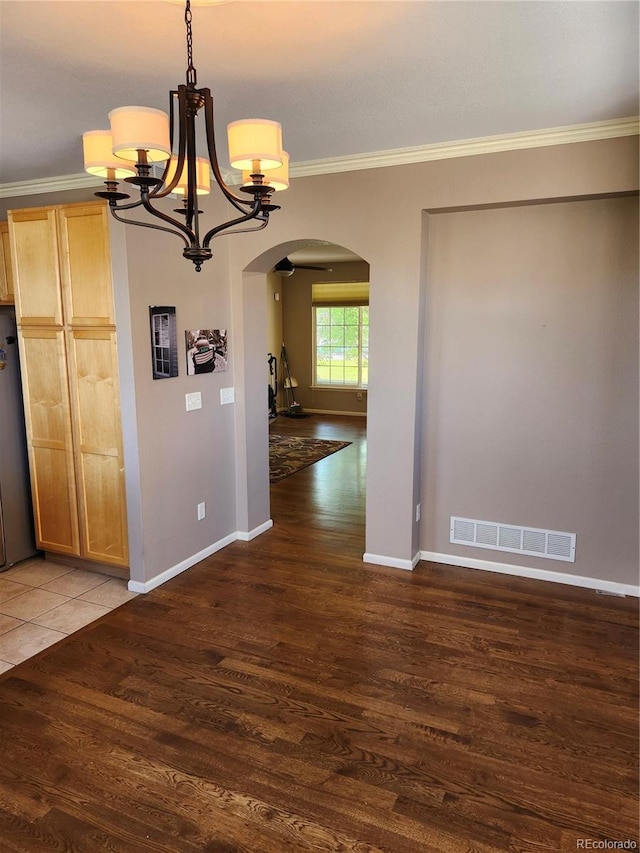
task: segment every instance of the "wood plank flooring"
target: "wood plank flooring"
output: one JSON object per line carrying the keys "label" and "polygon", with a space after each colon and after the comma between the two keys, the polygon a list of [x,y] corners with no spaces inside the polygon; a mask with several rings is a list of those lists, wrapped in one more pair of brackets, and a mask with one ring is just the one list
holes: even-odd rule
{"label": "wood plank flooring", "polygon": [[[141,596],[0,677],[0,852],[14,853],[117,851],[121,853],[296,853],[310,850],[361,853],[535,853],[589,849],[637,849],[638,839],[638,602],[570,587],[424,563],[412,573],[364,565],[364,420],[314,417],[304,420],[278,418],[271,430],[349,439],[352,445],[272,487],[274,528],[251,542],[237,542],[145,596]],[[629,843],[626,848],[603,847],[613,841]]]}

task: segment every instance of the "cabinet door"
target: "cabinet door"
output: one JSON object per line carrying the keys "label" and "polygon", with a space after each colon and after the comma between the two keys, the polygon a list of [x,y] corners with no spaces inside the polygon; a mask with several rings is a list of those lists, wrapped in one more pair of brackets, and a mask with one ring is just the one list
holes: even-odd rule
{"label": "cabinet door", "polygon": [[22,326],[36,325],[61,326],[63,321],[59,271],[57,221],[54,207],[9,211],[9,228],[13,266],[17,318]]}
{"label": "cabinet door", "polygon": [[38,547],[56,552],[80,555],[76,489],[64,337],[62,330],[28,329],[20,331],[21,365],[36,537]]}
{"label": "cabinet door", "polygon": [[81,552],[83,557],[118,566],[128,566],[128,546],[124,471],[115,331],[106,329],[80,329],[69,332],[70,385],[72,402],[81,532]]}
{"label": "cabinet door", "polygon": [[9,243],[9,239],[8,222],[0,222],[0,303],[7,303],[12,304],[14,301],[14,295],[13,274],[11,264],[11,257]]}
{"label": "cabinet door", "polygon": [[66,206],[59,209],[60,253],[65,321],[74,327],[115,325],[107,211],[106,205],[97,201],[93,203]]}

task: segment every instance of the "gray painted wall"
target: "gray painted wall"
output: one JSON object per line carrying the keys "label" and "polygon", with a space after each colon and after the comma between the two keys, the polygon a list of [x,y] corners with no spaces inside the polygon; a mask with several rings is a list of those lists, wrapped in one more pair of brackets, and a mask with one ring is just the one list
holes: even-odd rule
{"label": "gray painted wall", "polygon": [[[621,198],[433,215],[430,224],[425,373],[422,542],[425,550],[591,577],[612,573],[620,582],[638,583],[638,199]],[[576,562],[571,563],[449,544],[449,518],[454,516],[577,533]]]}
{"label": "gray painted wall", "polygon": [[[283,200],[283,209],[264,233],[235,239],[230,244],[231,289],[243,294],[244,304],[236,320],[264,311],[264,283],[254,292],[242,286],[242,269],[265,273],[277,260],[307,239],[320,239],[346,246],[369,261],[371,289],[371,385],[368,396],[368,447],[366,552],[405,566],[419,550],[435,550],[415,519],[416,497],[428,494],[430,488],[447,488],[443,482],[421,483],[422,437],[421,418],[429,403],[422,383],[424,303],[427,285],[423,211],[474,206],[532,202],[638,190],[637,139],[630,138],[584,143],[296,180]],[[628,583],[628,565],[634,554],[626,554],[623,564],[606,563],[594,568],[597,577]],[[545,570],[564,572],[568,564],[544,561]],[[510,477],[509,471],[495,455],[497,476]],[[526,378],[529,364],[514,364],[511,369]],[[547,502],[546,491],[536,493],[537,503]],[[453,339],[448,346],[463,346],[465,341]],[[439,384],[428,392],[438,397]],[[565,356],[558,351],[561,371]],[[240,432],[237,437],[240,444],[247,438]],[[375,194],[376,206],[366,203]],[[251,497],[253,487],[249,482],[247,493]],[[266,467],[266,447],[261,450]],[[246,370],[254,369],[247,359]],[[498,551],[491,558],[501,559]]]}
{"label": "gray painted wall", "polygon": [[[275,262],[309,239],[326,240],[349,248],[369,262],[371,289],[371,386],[368,394],[367,553],[404,566],[416,556],[417,547],[434,550],[429,534],[415,519],[416,497],[450,493],[461,486],[422,469],[422,415],[443,392],[441,378],[433,375],[425,393],[422,378],[425,313],[423,309],[426,287],[424,210],[556,199],[638,189],[638,139],[630,137],[364,171],[297,179],[281,201],[283,208],[264,232],[223,238],[215,243],[216,256],[199,275],[181,257],[179,241],[159,233],[128,227],[121,269],[127,270],[128,286],[120,285],[120,312],[128,305],[130,331],[124,328],[121,380],[136,414],[125,417],[127,464],[139,465],[130,475],[138,506],[129,509],[138,562],[131,567],[134,580],[147,581],[238,530],[251,531],[269,520],[267,421],[265,413],[266,275]],[[157,303],[177,306],[181,376],[154,382],[151,376],[148,307]],[[218,376],[186,377],[183,330],[210,326],[229,329],[230,372]],[[630,543],[637,534],[637,518],[632,532],[625,528],[625,553],[592,568],[598,577],[629,583]],[[624,470],[628,448],[594,445],[599,465]],[[525,523],[549,500],[546,486],[530,494]],[[495,482],[508,482],[512,475],[499,447],[494,449]],[[203,410],[185,413],[184,393],[202,390]],[[220,407],[219,390],[230,385],[236,388],[237,404]],[[556,348],[557,370],[570,373],[573,355]],[[44,203],[41,197],[5,200],[6,207],[29,207]],[[524,383],[530,370],[530,361],[513,361],[509,367]],[[453,351],[466,345],[461,330],[454,328],[445,345]],[[494,505],[480,500],[474,505],[478,518],[495,511]],[[208,514],[203,522],[196,521],[196,503],[205,500]],[[544,569],[565,571],[568,564],[545,561]],[[433,327],[428,336],[443,336],[446,330]],[[572,497],[578,502],[585,500],[577,485]],[[215,212],[218,202],[208,198],[207,209]],[[609,335],[608,327],[598,326],[598,334]],[[523,278],[530,268],[524,263],[519,273]]]}

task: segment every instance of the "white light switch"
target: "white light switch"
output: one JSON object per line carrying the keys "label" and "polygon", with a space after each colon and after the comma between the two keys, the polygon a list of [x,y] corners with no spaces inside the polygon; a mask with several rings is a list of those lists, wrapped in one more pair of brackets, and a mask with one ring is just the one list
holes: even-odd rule
{"label": "white light switch", "polygon": [[202,408],[202,397],[201,392],[194,392],[185,394],[186,411],[193,411]]}
{"label": "white light switch", "polygon": [[229,388],[224,388],[220,389],[220,400],[222,405],[232,403],[234,403],[235,399],[235,392],[233,387]]}

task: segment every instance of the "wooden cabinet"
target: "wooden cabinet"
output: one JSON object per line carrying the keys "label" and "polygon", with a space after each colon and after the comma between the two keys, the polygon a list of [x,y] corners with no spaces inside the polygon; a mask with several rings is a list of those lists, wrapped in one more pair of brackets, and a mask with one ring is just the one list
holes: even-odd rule
{"label": "wooden cabinet", "polygon": [[123,567],[128,565],[126,512],[115,321],[106,205],[95,203],[11,211],[9,221],[14,263],[16,306],[20,343],[26,418],[37,543],[44,550],[78,556],[91,561]]}
{"label": "wooden cabinet", "polygon": [[0,304],[13,304],[14,300],[14,294],[13,275],[11,263],[11,256],[9,242],[8,222],[0,222]]}
{"label": "wooden cabinet", "polygon": [[76,486],[65,339],[63,329],[25,328],[19,331],[25,416],[27,424],[29,457],[37,543],[44,550],[74,555],[80,555]]}
{"label": "wooden cabinet", "polygon": [[90,327],[115,326],[114,307],[106,204],[92,204],[69,206],[58,210],[60,259],[63,287],[64,311],[66,322],[74,328],[90,326]]}

